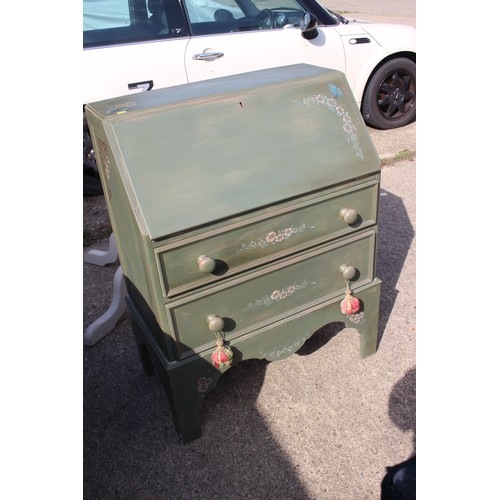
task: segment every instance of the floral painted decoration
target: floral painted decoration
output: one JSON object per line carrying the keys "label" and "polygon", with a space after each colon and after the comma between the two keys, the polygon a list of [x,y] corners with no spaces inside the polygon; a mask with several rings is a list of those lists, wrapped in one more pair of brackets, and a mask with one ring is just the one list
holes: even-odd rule
{"label": "floral painted decoration", "polygon": [[337,102],[342,99],[344,95],[340,89],[331,83],[329,85],[329,90],[333,97],[330,97],[325,94],[319,94],[304,98],[301,102],[306,105],[326,106],[331,111],[335,113],[342,121],[343,129],[345,133],[344,137],[347,143],[351,144],[356,154],[359,158],[364,159],[363,155],[356,132],[357,129],[353,123],[348,111],[347,111]]}
{"label": "floral painted decoration", "polygon": [[202,394],[206,393],[209,389],[211,384],[212,384],[212,378],[210,377],[202,377],[197,380],[197,391]]}
{"label": "floral painted decoration", "polygon": [[287,240],[294,235],[304,232],[307,229],[313,229],[315,226],[309,226],[303,223],[298,226],[293,226],[283,229],[269,232],[248,243],[243,243],[237,251],[239,253],[245,251],[249,251],[266,247],[270,245],[275,245]]}
{"label": "floral painted decoration", "polygon": [[281,300],[285,299],[299,291],[317,283],[305,280],[301,283],[295,283],[287,287],[275,290],[269,294],[248,304],[246,309],[252,309],[258,307],[266,307],[274,304]]}

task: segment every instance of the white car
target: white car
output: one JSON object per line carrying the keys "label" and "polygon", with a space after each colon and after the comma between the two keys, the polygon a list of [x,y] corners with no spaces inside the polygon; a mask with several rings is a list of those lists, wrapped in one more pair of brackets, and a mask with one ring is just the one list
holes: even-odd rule
{"label": "white car", "polygon": [[[298,63],[305,63],[339,70],[344,72],[366,123],[374,128],[387,129],[404,126],[416,119],[416,29],[410,26],[352,21],[326,9],[315,0],[84,0],[83,24],[84,62],[83,104],[134,93],[250,71]],[[84,194],[101,194],[101,190],[84,113]]]}

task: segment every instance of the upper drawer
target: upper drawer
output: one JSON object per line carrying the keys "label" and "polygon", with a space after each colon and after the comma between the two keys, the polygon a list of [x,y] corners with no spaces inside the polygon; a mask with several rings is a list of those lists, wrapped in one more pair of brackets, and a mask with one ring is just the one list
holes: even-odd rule
{"label": "upper drawer", "polygon": [[227,277],[305,248],[376,224],[378,192],[377,178],[368,182],[356,185],[342,191],[308,199],[277,209],[272,216],[266,213],[250,217],[246,220],[220,227],[218,230],[206,232],[192,238],[156,249],[164,296],[171,297],[203,285],[219,280],[222,276]]}
{"label": "upper drawer", "polygon": [[347,286],[341,270],[341,265],[352,266],[356,270],[351,282],[354,293],[356,288],[374,280],[375,239],[376,235],[375,230],[369,230],[310,250],[253,272],[235,278],[195,294],[167,303],[166,308],[170,331],[176,340],[177,357],[183,358],[206,349],[214,345],[215,337],[208,327],[207,319],[213,314],[222,318],[225,324],[223,328],[228,340],[247,334],[257,329],[342,294]]}

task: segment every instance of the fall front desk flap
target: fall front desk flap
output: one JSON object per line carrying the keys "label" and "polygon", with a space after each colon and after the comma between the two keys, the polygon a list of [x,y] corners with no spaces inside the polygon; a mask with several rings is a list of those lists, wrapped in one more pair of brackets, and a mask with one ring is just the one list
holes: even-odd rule
{"label": "fall front desk flap", "polygon": [[87,105],[86,111],[102,178],[108,196],[112,199],[114,187],[121,183],[142,232],[153,240],[310,192],[379,171],[379,159],[343,73],[328,69],[302,64],[258,71],[126,96]]}

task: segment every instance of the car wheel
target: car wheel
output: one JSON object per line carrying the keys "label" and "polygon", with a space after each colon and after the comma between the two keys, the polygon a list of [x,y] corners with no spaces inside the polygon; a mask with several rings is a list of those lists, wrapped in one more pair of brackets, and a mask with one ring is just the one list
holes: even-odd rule
{"label": "car wheel", "polygon": [[416,117],[416,64],[409,59],[400,57],[389,61],[382,65],[371,77],[365,90],[362,102],[361,111],[366,124],[375,128],[385,130],[404,126],[414,121]]}
{"label": "car wheel", "polygon": [[91,137],[88,129],[84,124],[83,131],[83,196],[94,196],[103,194],[103,190],[94,153]]}

